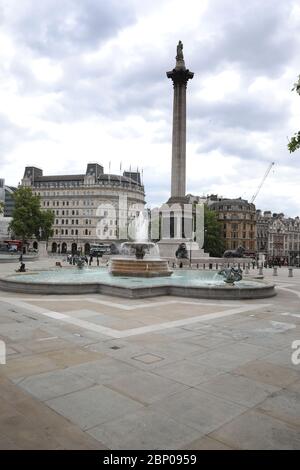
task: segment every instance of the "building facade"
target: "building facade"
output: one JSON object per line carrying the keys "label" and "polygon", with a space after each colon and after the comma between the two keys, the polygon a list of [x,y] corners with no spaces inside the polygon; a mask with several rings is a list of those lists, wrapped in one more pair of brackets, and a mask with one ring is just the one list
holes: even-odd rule
{"label": "building facade", "polygon": [[102,166],[96,163],[89,163],[85,174],[49,176],[44,175],[41,169],[34,167],[26,167],[22,181],[22,186],[32,188],[33,192],[41,197],[41,209],[51,209],[55,216],[53,229],[54,235],[48,242],[48,251],[55,253],[79,252],[88,254],[91,244],[121,242],[126,240],[130,231],[130,224],[144,208],[145,202],[145,196],[144,189],[139,172],[125,172],[121,175],[105,174]]}
{"label": "building facade", "polygon": [[208,197],[207,201],[209,209],[216,211],[218,215],[218,219],[221,224],[223,237],[225,245],[225,249],[236,249],[240,246],[244,247],[249,254],[255,254],[257,249],[256,244],[256,212],[255,205],[247,201],[240,198],[236,199],[219,198],[214,195]]}
{"label": "building facade", "polygon": [[0,200],[4,205],[4,209],[3,216],[6,217],[12,217],[13,210],[15,205],[13,197],[13,195],[17,188],[12,186],[9,186],[5,185],[5,181],[4,179],[0,179]]}
{"label": "building facade", "polygon": [[258,247],[260,252],[265,254],[269,262],[280,264],[287,264],[296,266],[300,266],[300,217],[292,218],[285,217],[283,213],[272,213],[269,211],[262,212],[257,210],[257,233]]}

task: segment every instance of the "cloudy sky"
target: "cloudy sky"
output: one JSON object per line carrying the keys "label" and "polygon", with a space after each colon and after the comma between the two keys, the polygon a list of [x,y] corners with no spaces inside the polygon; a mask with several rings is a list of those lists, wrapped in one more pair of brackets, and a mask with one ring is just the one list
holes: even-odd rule
{"label": "cloudy sky", "polygon": [[196,74],[188,84],[187,161],[187,192],[199,195],[214,193],[224,196],[250,199],[256,190],[270,162],[276,162],[256,200],[257,207],[265,210],[282,211],[291,216],[300,215],[300,152],[290,155],[287,149],[288,137],[300,128],[300,97],[291,89],[300,72],[300,2],[290,0],[121,0],[0,0],[0,176],[5,178],[7,184],[17,184],[22,178],[25,165],[34,165],[43,168],[45,174],[83,173],[88,162],[97,161],[118,174],[121,160],[123,169],[143,167],[147,201],[150,206],[168,200],[170,188],[172,105],[172,82],[166,78],[166,71],[174,68],[177,42],[182,39],[186,66]]}

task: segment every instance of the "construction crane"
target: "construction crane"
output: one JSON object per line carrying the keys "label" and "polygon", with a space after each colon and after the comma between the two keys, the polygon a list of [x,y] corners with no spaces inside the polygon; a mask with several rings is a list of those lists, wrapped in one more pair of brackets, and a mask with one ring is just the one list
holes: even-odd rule
{"label": "construction crane", "polygon": [[268,167],[264,175],[262,180],[257,189],[255,193],[252,197],[250,202],[253,203],[262,187],[268,175],[272,168],[275,164],[275,162],[271,162]]}

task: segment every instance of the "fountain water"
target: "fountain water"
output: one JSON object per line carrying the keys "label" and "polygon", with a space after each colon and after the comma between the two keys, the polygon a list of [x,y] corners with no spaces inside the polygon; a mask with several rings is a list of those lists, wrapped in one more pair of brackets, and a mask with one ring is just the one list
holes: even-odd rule
{"label": "fountain water", "polygon": [[167,260],[160,259],[158,247],[155,243],[148,241],[148,219],[144,215],[142,211],[134,222],[134,227],[135,241],[125,242],[121,245],[121,250],[122,256],[115,257],[111,259],[109,269],[110,273],[115,276],[157,277],[169,276],[173,273],[169,268]]}

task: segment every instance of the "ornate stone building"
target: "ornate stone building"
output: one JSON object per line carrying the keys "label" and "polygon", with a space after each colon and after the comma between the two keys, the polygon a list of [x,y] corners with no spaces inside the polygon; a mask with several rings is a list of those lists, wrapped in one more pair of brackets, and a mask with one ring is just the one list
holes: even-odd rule
{"label": "ornate stone building", "polygon": [[255,205],[247,201],[240,198],[234,199],[218,198],[218,196],[213,195],[208,197],[208,208],[214,210],[218,213],[218,219],[222,226],[222,232],[226,249],[235,249],[240,246],[244,247],[249,254],[256,253],[256,212]]}
{"label": "ornate stone building", "polygon": [[127,222],[132,220],[144,209],[145,201],[144,187],[139,172],[125,172],[121,175],[105,174],[102,166],[96,163],[89,163],[85,174],[49,176],[44,175],[41,169],[34,167],[26,167],[22,181],[22,186],[31,187],[34,193],[41,197],[41,205],[43,209],[51,209],[55,216],[53,238],[48,241],[48,251],[61,253],[81,251],[88,254],[91,244],[108,243],[127,240]]}
{"label": "ornate stone building", "polygon": [[300,266],[300,221],[299,217],[293,218],[286,218],[283,213],[273,214],[269,211],[262,212],[257,210],[257,229],[258,251],[265,254],[268,260]]}

